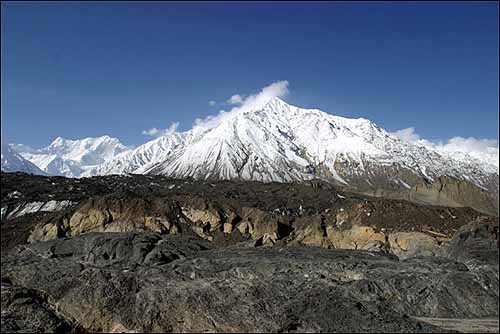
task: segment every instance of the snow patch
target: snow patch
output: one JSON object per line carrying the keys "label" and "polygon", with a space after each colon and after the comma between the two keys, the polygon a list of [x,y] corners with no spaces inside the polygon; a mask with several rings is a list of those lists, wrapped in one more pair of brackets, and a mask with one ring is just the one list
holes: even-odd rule
{"label": "snow patch", "polygon": [[[72,201],[67,200],[59,201],[52,200],[47,202],[36,201],[18,205],[15,209],[11,211],[7,218],[13,218],[22,216],[27,214],[39,212],[46,212],[59,211],[71,206],[78,204]],[[4,209],[7,210],[7,208]]]}

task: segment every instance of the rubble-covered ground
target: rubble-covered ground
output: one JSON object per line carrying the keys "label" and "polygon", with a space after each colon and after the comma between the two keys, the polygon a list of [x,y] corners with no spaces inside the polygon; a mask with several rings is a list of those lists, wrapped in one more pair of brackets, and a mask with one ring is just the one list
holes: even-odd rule
{"label": "rubble-covered ground", "polygon": [[452,208],[420,205],[404,201],[369,197],[340,191],[321,181],[291,184],[248,182],[176,180],[158,176],[132,175],[73,179],[25,175],[21,173],[1,173],[2,218],[1,229],[2,332],[52,331],[59,332],[162,332],[166,331],[211,332],[257,331],[276,332],[332,331],[337,332],[442,332],[446,326],[429,318],[463,319],[498,318],[499,304],[498,218],[484,215],[469,208]]}

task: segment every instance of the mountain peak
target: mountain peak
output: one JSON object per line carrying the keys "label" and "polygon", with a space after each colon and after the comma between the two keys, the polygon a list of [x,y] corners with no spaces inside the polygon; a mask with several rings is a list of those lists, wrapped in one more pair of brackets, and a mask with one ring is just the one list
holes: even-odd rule
{"label": "mountain peak", "polygon": [[24,158],[19,154],[10,146],[6,144],[1,144],[1,170],[8,172],[21,171],[27,173],[41,175],[45,175],[45,173],[41,170],[34,164]]}
{"label": "mountain peak", "polygon": [[52,146],[53,145],[59,145],[65,142],[67,140],[64,138],[59,136],[57,137],[52,141],[50,145]]}
{"label": "mountain peak", "polygon": [[80,139],[69,139],[61,137],[57,137],[52,141],[51,145],[58,145],[66,143],[87,142],[103,142],[108,141],[119,142],[119,139],[112,137],[108,135],[102,135],[104,136],[92,137],[88,137]]}
{"label": "mountain peak", "polygon": [[271,98],[268,103],[272,103],[283,104],[288,105],[288,103],[281,98],[277,96],[276,96],[272,98]]}
{"label": "mountain peak", "polygon": [[280,98],[278,97],[273,97],[264,105],[263,109],[268,108],[276,109],[277,108],[289,107],[292,106]]}

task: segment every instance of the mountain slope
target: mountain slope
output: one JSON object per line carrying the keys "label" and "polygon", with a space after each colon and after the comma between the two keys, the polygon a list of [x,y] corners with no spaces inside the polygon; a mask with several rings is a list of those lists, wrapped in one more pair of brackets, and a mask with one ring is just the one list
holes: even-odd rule
{"label": "mountain slope", "polygon": [[154,164],[165,160],[176,149],[184,144],[185,139],[182,134],[176,133],[172,133],[171,135],[163,136],[148,142],[132,150],[125,151],[117,155],[112,159],[90,169],[83,173],[83,176],[114,174],[120,174],[130,172],[140,173],[141,170]]}
{"label": "mountain slope", "polygon": [[7,145],[1,145],[1,170],[5,172],[14,172],[19,171],[24,172],[30,174],[43,175],[47,175],[43,171],[39,169],[36,165],[25,159],[10,147]]}

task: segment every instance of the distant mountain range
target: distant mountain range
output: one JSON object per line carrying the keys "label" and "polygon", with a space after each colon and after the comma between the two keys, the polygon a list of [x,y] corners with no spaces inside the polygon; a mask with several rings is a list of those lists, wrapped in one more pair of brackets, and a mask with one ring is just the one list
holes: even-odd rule
{"label": "distant mountain range", "polygon": [[11,172],[20,171],[31,174],[40,175],[48,175],[40,169],[33,163],[29,161],[24,158],[10,146],[2,144],[1,147],[1,170],[7,172]]}
{"label": "distant mountain range", "polygon": [[[462,152],[444,152],[432,147],[403,141],[365,118],[351,119],[332,115],[316,109],[304,109],[290,105],[279,98],[273,98],[264,105],[252,110],[237,109],[219,116],[207,124],[195,126],[190,131],[170,133],[134,148],[125,147],[118,139],[107,136],[77,140],[58,138],[46,148],[36,150],[22,145],[11,144],[5,158],[2,149],[2,170],[20,170],[34,173],[33,163],[44,173],[72,177],[130,173],[147,173],[165,175],[178,178],[192,177],[199,179],[230,179],[285,182],[309,180],[317,178],[327,180],[345,188],[376,195],[380,195],[409,190],[420,184],[433,184],[437,177],[446,176],[461,182],[467,182],[497,198],[499,189],[498,158],[491,154],[473,155]],[[31,164],[13,162],[20,157]]]}
{"label": "distant mountain range", "polygon": [[31,162],[44,172],[51,175],[61,175],[69,177],[80,177],[88,170],[93,168],[110,160],[120,153],[130,150],[131,149],[120,143],[118,139],[107,136],[93,138],[87,138],[79,140],[70,140],[59,137],[54,140],[49,146],[41,149],[34,149],[25,145],[19,144],[12,144],[9,146],[25,159]]}

